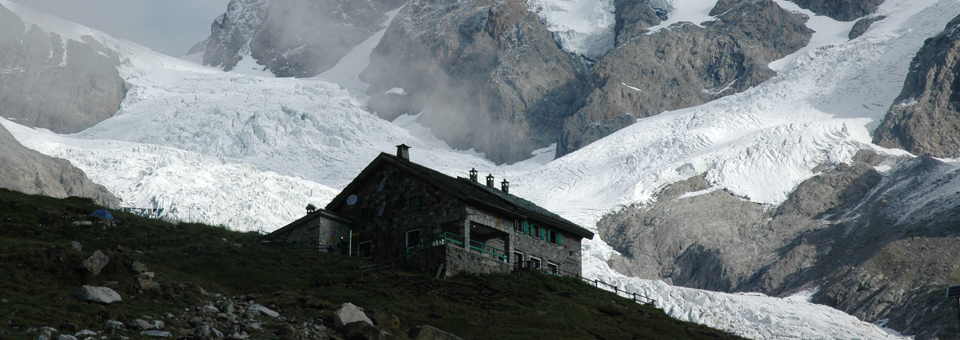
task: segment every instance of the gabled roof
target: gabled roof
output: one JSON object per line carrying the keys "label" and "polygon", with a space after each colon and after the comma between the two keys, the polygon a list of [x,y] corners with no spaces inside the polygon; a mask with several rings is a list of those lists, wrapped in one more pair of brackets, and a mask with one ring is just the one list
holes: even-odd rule
{"label": "gabled roof", "polygon": [[331,210],[342,203],[366,177],[371,176],[378,167],[385,163],[404,170],[438,187],[444,191],[479,207],[483,207],[522,218],[528,219],[547,224],[562,230],[591,240],[594,234],[590,231],[543,208],[527,200],[484,185],[462,177],[454,178],[429,168],[386,153],[382,153],[372,162],[339,194],[326,206],[326,210]]}
{"label": "gabled roof", "polygon": [[260,240],[268,241],[295,229],[304,224],[317,218],[324,218],[346,224],[352,223],[352,221],[330,211],[320,209],[304,216],[285,226],[273,231],[268,234],[263,236]]}

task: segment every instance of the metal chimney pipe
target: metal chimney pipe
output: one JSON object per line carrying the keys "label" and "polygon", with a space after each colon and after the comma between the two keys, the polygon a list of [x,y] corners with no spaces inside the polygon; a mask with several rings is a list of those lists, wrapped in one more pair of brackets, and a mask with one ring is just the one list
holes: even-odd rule
{"label": "metal chimney pipe", "polygon": [[486,178],[486,185],[491,188],[495,188],[494,177],[492,174],[488,174],[488,175]]}
{"label": "metal chimney pipe", "polygon": [[404,144],[400,144],[402,145],[397,145],[397,157],[409,161],[409,149],[410,147]]}

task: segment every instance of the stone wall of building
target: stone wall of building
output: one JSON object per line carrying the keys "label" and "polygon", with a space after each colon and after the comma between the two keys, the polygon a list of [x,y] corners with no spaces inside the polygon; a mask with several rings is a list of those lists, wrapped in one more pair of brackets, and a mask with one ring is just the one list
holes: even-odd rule
{"label": "stone wall of building", "polygon": [[[349,243],[350,231],[350,226],[322,216],[314,216],[314,218],[286,231],[282,231],[271,237],[271,242],[277,242],[289,244],[297,248],[308,249],[315,249],[337,253],[340,253],[347,250],[343,243]],[[322,214],[318,211],[311,214]]]}
{"label": "stone wall of building", "polygon": [[[522,253],[524,261],[528,261],[534,258],[540,259],[543,268],[548,268],[548,263],[556,264],[559,268],[562,274],[571,274],[580,275],[582,263],[581,256],[581,237],[548,227],[541,227],[541,233],[543,233],[543,228],[549,229],[561,235],[559,245],[537,235],[530,235],[523,232],[521,224],[521,230],[515,232],[510,253],[511,261],[514,263],[518,253]],[[534,221],[529,221],[530,224],[542,225]]]}
{"label": "stone wall of building", "polygon": [[510,263],[499,261],[487,256],[455,246],[446,246],[445,249],[446,262],[444,270],[444,276],[449,277],[464,271],[475,273],[508,273],[512,271],[513,267]]}
{"label": "stone wall of building", "polygon": [[444,230],[462,235],[461,225],[464,218],[464,206],[463,202],[430,183],[388,163],[384,162],[349,193],[357,196],[357,201],[354,205],[342,204],[336,207],[332,207],[334,212],[354,220],[354,234],[353,245],[355,253],[364,242],[370,241],[371,259],[376,262],[380,262],[405,258],[407,245],[406,238],[408,231],[420,229],[420,235],[424,237]]}

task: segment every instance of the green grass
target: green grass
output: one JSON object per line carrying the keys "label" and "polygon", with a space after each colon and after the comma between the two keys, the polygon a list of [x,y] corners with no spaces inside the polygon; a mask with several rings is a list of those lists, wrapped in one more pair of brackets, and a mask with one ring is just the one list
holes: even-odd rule
{"label": "green grass", "polygon": [[[77,198],[59,199],[27,195],[0,189],[0,300],[0,330],[9,330],[11,339],[31,338],[19,332],[29,327],[54,326],[70,321],[82,328],[99,329],[107,318],[127,322],[145,315],[161,317],[213,299],[200,291],[236,296],[256,294],[257,303],[276,306],[287,318],[325,320],[332,324],[332,311],[345,302],[398,315],[404,329],[426,323],[468,339],[723,339],[736,337],[704,326],[675,320],[652,306],[637,304],[573,278],[521,273],[487,275],[461,274],[445,280],[398,270],[360,277],[359,267],[370,263],[354,258],[258,244],[259,234],[235,232],[222,228],[188,223],[172,224],[115,211],[117,226],[76,226],[71,222],[88,220],[86,215],[99,208],[89,200]],[[104,305],[79,301],[73,296],[82,284],[110,285],[124,297],[124,302]],[[126,265],[131,261],[140,261],[156,272],[161,291],[138,291],[135,286],[135,275]],[[94,278],[77,268],[79,263],[98,249],[110,256],[110,264]],[[71,240],[82,243],[81,253],[66,247]],[[320,309],[304,307],[308,300],[328,306]],[[403,332],[394,332],[395,339],[405,339]],[[277,320],[264,326],[275,327],[281,323]],[[257,336],[271,336],[271,331]]]}

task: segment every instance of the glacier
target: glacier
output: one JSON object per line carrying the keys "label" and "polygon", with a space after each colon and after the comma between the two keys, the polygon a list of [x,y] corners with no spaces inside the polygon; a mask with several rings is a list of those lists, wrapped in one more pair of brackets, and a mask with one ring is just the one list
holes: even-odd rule
{"label": "glacier", "polygon": [[[887,0],[876,13],[887,16],[860,37],[849,41],[838,38],[847,25],[811,15],[808,25],[819,33],[808,47],[772,64],[779,75],[752,89],[696,107],[673,111],[647,118],[562,158],[553,159],[555,147],[538,150],[526,162],[497,166],[473,150],[453,150],[406,114],[389,123],[363,110],[357,75],[364,64],[346,62],[333,73],[309,79],[274,78],[251,72],[228,72],[165,56],[131,43],[0,0],[26,21],[74,40],[87,34],[122,56],[121,74],[131,88],[117,115],[89,129],[73,135],[59,135],[0,120],[23,145],[48,155],[67,159],[132,207],[165,208],[165,219],[222,225],[237,230],[271,231],[301,216],[308,202],[322,207],[380,152],[391,152],[398,143],[412,146],[411,160],[453,176],[464,176],[471,167],[511,181],[513,192],[594,231],[599,218],[626,205],[647,202],[664,186],[705,172],[714,190],[723,189],[749,201],[773,205],[782,202],[798,183],[815,175],[812,169],[823,163],[848,162],[858,150],[869,149],[889,155],[908,155],[905,151],[883,149],[871,143],[870,133],[898,93],[912,57],[925,38],[935,35],[960,9],[955,0]],[[810,303],[802,296],[775,298],[752,294],[726,294],[672,286],[662,282],[626,277],[610,269],[605,262],[615,252],[599,238],[584,242],[584,274],[650,297],[670,315],[758,339],[890,339],[902,337],[828,307]],[[598,2],[572,9],[570,2],[543,0],[540,8],[567,8],[566,14],[589,11],[578,32],[598,32],[612,27],[600,13],[613,8]],[[671,18],[703,18],[702,8],[688,2],[671,1]],[[358,47],[347,57],[367,54],[374,41]],[[787,9],[791,3],[776,0]]]}

